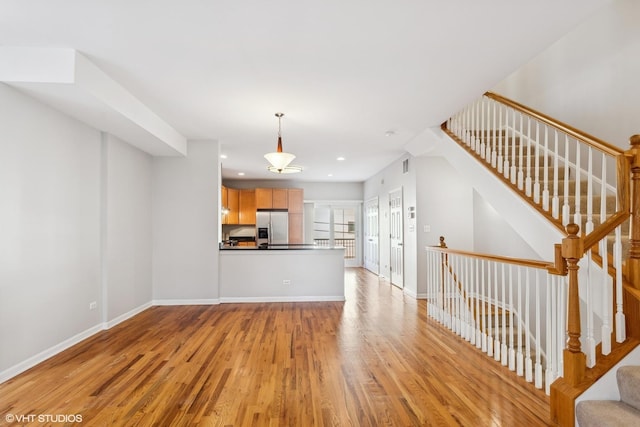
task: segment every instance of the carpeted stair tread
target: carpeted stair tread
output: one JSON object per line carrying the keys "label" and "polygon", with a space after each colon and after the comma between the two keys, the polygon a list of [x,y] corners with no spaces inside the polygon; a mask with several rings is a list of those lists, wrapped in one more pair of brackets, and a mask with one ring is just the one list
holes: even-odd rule
{"label": "carpeted stair tread", "polygon": [[[621,399],[621,401],[639,411],[640,411],[640,366],[623,366],[618,369],[616,376]],[[640,422],[638,424],[640,427]]]}
{"label": "carpeted stair tread", "polygon": [[576,409],[576,418],[580,427],[636,427],[640,426],[640,411],[620,401],[592,400],[578,402]]}

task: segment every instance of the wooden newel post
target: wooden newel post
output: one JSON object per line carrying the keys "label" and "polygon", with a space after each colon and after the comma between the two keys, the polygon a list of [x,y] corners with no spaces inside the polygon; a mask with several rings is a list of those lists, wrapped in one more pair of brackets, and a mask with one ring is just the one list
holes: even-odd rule
{"label": "wooden newel post", "polygon": [[573,223],[566,226],[568,236],[562,240],[562,256],[567,260],[568,279],[569,281],[567,330],[568,336],[567,345],[563,353],[564,365],[564,377],[567,382],[574,386],[581,382],[584,377],[586,365],[586,355],[581,351],[580,334],[581,336],[580,317],[580,302],[578,280],[578,263],[584,252],[584,243],[582,238],[578,235],[579,231],[579,226]]}
{"label": "wooden newel post", "polygon": [[631,198],[631,229],[630,248],[628,265],[629,279],[635,288],[640,289],[640,135],[634,135],[630,137],[630,150],[626,153],[630,154],[631,162],[631,189],[632,193]]}

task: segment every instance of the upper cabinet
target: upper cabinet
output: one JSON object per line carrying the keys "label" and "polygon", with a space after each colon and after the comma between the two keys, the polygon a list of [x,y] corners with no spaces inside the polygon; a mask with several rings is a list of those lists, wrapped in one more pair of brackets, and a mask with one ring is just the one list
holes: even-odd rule
{"label": "upper cabinet", "polygon": [[227,218],[227,224],[239,224],[239,195],[240,191],[236,189],[228,188],[227,191],[227,207],[228,211]]}
{"label": "upper cabinet", "polygon": [[272,205],[274,209],[288,209],[288,190],[285,188],[274,188],[272,196]]}
{"label": "upper cabinet", "polygon": [[250,225],[256,223],[256,190],[240,190],[239,199],[239,224],[245,224]]}
{"label": "upper cabinet", "polygon": [[273,209],[273,189],[269,188],[255,188],[256,208],[259,209]]}
{"label": "upper cabinet", "polygon": [[221,188],[221,223],[223,224],[227,224],[228,222],[228,191],[227,187],[223,186]]}
{"label": "upper cabinet", "polygon": [[291,210],[291,206],[289,198],[292,190],[294,190],[302,192],[302,189],[272,188],[256,188],[256,205],[257,209],[287,209]]}
{"label": "upper cabinet", "polygon": [[231,225],[244,224],[251,225],[256,223],[256,205],[255,190],[251,189],[247,190],[240,190],[221,186],[221,211],[223,212],[221,218],[221,223]]}

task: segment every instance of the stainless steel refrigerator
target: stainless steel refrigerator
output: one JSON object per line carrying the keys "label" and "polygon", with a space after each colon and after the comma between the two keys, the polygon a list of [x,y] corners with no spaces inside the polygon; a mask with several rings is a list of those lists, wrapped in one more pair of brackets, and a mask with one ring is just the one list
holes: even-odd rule
{"label": "stainless steel refrigerator", "polygon": [[256,216],[256,237],[258,245],[270,244],[288,244],[288,214],[287,210],[258,210]]}

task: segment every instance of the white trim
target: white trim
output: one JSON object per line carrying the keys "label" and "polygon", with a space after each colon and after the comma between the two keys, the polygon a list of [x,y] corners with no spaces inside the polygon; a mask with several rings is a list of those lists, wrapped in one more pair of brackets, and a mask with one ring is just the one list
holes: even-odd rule
{"label": "white trim", "polygon": [[344,296],[278,296],[276,297],[224,297],[220,299],[220,303],[253,303],[276,302],[318,302],[337,301],[341,302],[346,300]]}
{"label": "white trim", "polygon": [[104,329],[103,324],[101,323],[96,325],[41,352],[11,367],[0,373],[0,384],[16,376],[42,362],[73,346],[94,335]]}
{"label": "white trim", "polygon": [[0,384],[12,378],[42,362],[91,337],[100,331],[109,329],[131,318],[152,306],[152,302],[148,302],[107,322],[101,322],[96,325],[41,352],[11,367],[0,373]]}
{"label": "white trim", "polygon": [[186,305],[215,305],[220,304],[220,299],[163,299],[161,300],[153,300],[152,303],[153,306],[163,306]]}
{"label": "white trim", "polygon": [[412,298],[417,299],[417,293],[413,290],[411,290],[407,288],[402,288],[404,294]]}
{"label": "white trim", "polygon": [[104,329],[109,329],[125,321],[146,310],[152,307],[151,301],[146,303],[127,312],[111,320],[104,323]]}

